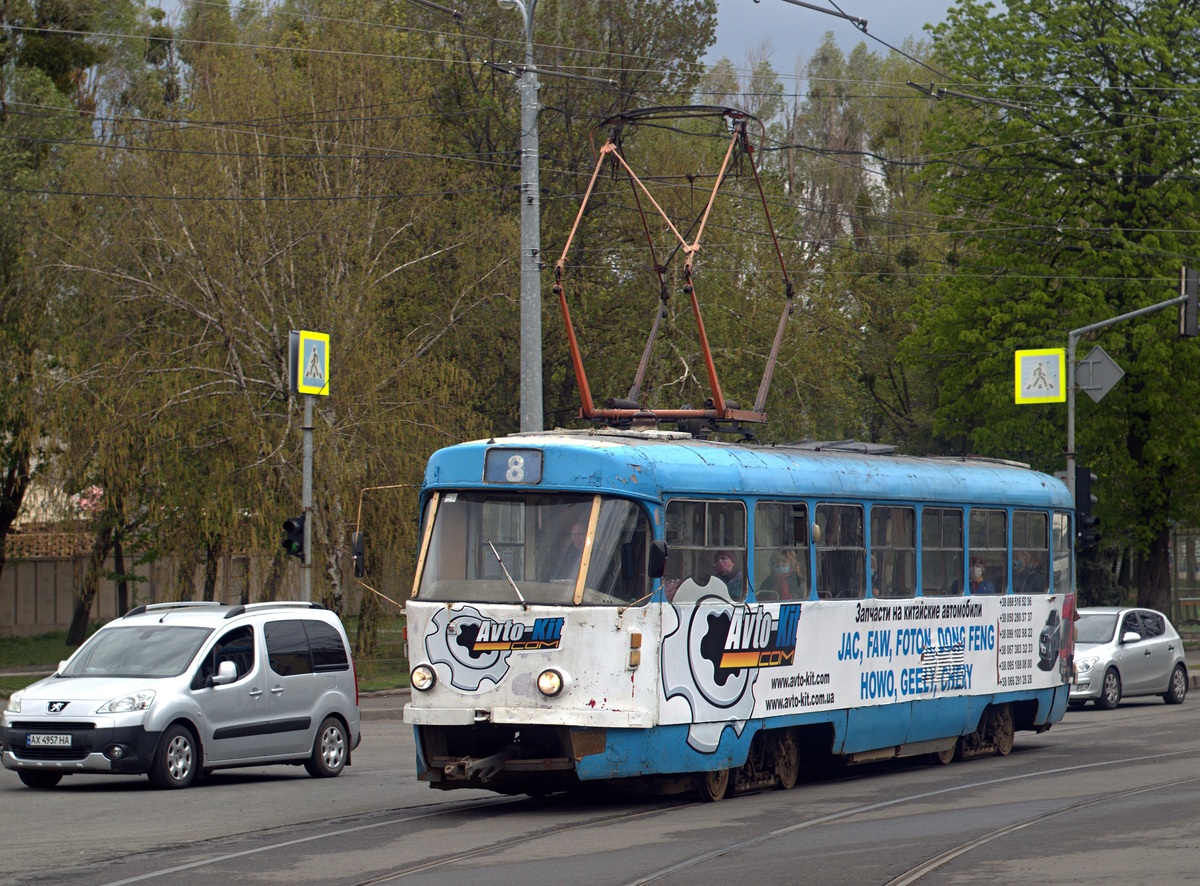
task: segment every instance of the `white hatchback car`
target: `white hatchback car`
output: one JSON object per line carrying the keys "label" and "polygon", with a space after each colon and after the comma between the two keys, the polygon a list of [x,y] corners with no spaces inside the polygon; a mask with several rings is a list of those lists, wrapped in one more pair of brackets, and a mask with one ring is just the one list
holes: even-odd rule
{"label": "white hatchback car", "polygon": [[1123,697],[1160,695],[1169,704],[1182,704],[1190,684],[1183,641],[1162,612],[1142,608],[1098,607],[1078,609],[1074,660],[1076,675],[1069,692],[1069,705],[1077,707],[1092,699],[1102,709],[1115,709]]}
{"label": "white hatchback car", "polygon": [[276,763],[302,764],[315,777],[338,776],[361,738],[356,677],[346,633],[337,615],[313,603],[269,603],[231,606],[220,603],[165,603],[139,607],[102,627],[50,676],[12,695],[0,725],[0,761],[30,787],[49,788],[73,773],[147,774],[157,788],[184,788],[213,769]]}

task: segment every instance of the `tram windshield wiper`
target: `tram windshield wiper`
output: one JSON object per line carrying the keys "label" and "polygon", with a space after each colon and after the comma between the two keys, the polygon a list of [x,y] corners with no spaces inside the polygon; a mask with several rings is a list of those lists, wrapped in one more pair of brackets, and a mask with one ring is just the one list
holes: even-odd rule
{"label": "tram windshield wiper", "polygon": [[516,583],[491,540],[489,539],[487,543],[501,568],[506,578],[512,587],[518,598],[523,606],[527,607],[528,605],[525,599],[521,593]]}

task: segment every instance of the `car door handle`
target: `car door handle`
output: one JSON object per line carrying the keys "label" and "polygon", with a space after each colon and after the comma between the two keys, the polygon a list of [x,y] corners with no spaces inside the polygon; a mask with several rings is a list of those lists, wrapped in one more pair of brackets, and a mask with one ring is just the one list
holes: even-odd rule
{"label": "car door handle", "polygon": [[257,698],[263,694],[262,689],[254,688],[249,691],[249,695],[253,698]]}
{"label": "car door handle", "polygon": [[280,686],[276,686],[271,688],[270,692],[274,695],[278,696],[284,692],[284,688]]}
{"label": "car door handle", "polygon": [[1150,649],[1146,649],[1144,653],[1145,656],[1149,656],[1153,653]]}

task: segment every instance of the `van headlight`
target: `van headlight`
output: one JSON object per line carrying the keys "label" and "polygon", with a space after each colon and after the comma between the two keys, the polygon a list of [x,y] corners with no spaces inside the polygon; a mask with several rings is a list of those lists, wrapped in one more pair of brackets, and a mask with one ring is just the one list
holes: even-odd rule
{"label": "van headlight", "polygon": [[6,711],[10,713],[21,713],[24,690],[20,690],[13,693],[10,697],[7,704]]}
{"label": "van headlight", "polygon": [[151,690],[144,690],[116,698],[106,703],[97,709],[96,714],[113,714],[144,711],[150,707],[155,697],[155,692]]}

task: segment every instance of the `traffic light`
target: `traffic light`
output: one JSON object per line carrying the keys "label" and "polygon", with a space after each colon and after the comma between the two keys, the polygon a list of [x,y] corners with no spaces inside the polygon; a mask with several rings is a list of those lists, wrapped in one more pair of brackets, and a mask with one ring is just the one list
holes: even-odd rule
{"label": "traffic light", "polygon": [[281,544],[287,553],[306,561],[305,553],[304,536],[306,515],[302,514],[285,520],[282,525],[285,534]]}
{"label": "traffic light", "polygon": [[1198,290],[1200,290],[1200,272],[1193,268],[1183,267],[1181,279],[1181,294],[1185,299],[1179,306],[1179,336],[1184,337],[1196,337],[1200,332],[1200,325],[1198,305]]}
{"label": "traffic light", "polygon": [[1099,542],[1100,534],[1098,527],[1101,519],[1093,514],[1093,506],[1098,501],[1092,490],[1093,484],[1098,478],[1089,468],[1077,464],[1075,470],[1076,528],[1078,547],[1085,549],[1093,547]]}

